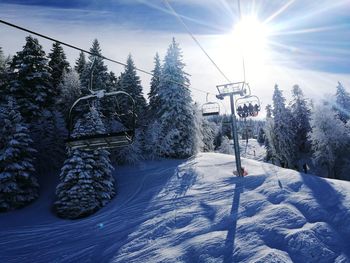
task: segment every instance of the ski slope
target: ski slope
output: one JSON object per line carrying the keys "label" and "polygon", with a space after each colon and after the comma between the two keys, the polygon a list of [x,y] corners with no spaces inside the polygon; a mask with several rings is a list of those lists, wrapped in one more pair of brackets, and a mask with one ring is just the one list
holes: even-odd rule
{"label": "ski slope", "polygon": [[138,167],[118,167],[116,171],[118,186],[118,195],[110,204],[94,215],[87,218],[73,221],[56,218],[49,209],[54,197],[53,193],[54,185],[48,186],[38,201],[23,209],[13,212],[0,214],[0,262],[148,262],[350,262],[350,183],[341,181],[333,181],[296,172],[253,160],[242,159],[243,165],[248,169],[249,175],[243,178],[232,176],[234,156],[215,153],[205,153],[185,161],[177,160],[168,160],[156,162],[146,162]]}

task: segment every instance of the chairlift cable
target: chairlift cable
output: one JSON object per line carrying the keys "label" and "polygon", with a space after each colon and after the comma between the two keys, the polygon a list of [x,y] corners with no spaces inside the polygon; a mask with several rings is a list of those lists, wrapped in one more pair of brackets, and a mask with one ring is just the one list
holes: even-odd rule
{"label": "chairlift cable", "polygon": [[[40,37],[60,44],[68,47],[82,52],[111,62],[117,64],[121,65],[125,67],[128,65],[124,63],[117,60],[106,57],[105,56],[93,53],[85,49],[79,47],[59,40],[37,32],[31,30],[0,19],[0,23],[1,23],[14,28]],[[207,94],[208,92],[203,90],[191,87],[187,85],[171,80],[168,81],[182,86]],[[151,76],[155,76],[154,74],[150,72],[140,68],[135,67],[135,70]],[[216,94],[210,93],[214,96]]]}
{"label": "chairlift cable", "polygon": [[177,13],[175,10],[170,4],[168,0],[164,0],[165,3],[168,8],[183,26],[187,32],[191,37],[193,40],[197,45],[203,52],[210,61],[220,73],[226,80],[226,81],[231,82],[229,79],[223,72],[215,62],[206,51],[200,43],[192,33],[187,26],[183,20]]}

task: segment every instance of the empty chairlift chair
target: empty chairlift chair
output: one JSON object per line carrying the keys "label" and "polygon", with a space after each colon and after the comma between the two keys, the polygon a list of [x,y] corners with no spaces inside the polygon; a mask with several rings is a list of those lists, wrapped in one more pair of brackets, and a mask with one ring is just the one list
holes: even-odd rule
{"label": "empty chairlift chair", "polygon": [[[69,112],[69,116],[68,139],[66,140],[66,144],[70,150],[79,149],[85,150],[108,149],[123,147],[130,145],[134,141],[135,131],[135,122],[136,118],[135,111],[135,103],[132,97],[127,93],[123,91],[107,92],[102,90],[93,92],[93,94],[82,97],[74,102]],[[108,100],[116,106],[114,110],[109,110],[108,114],[113,121],[120,124],[119,127],[113,126],[112,130],[108,130],[104,133],[84,135],[74,135],[73,132],[74,126],[78,119],[84,115],[81,114],[86,112],[86,107],[90,107],[92,105],[102,105]],[[129,105],[127,109],[120,109],[119,104],[120,101],[124,101],[124,105]]]}
{"label": "empty chairlift chair", "polygon": [[220,107],[218,103],[214,102],[208,102],[202,105],[202,115],[205,116],[212,116],[219,115],[220,113]]}

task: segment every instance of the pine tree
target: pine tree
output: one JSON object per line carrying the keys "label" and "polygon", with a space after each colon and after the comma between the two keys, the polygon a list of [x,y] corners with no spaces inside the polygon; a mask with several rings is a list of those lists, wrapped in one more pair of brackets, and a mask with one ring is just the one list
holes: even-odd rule
{"label": "pine tree", "polygon": [[340,120],[345,123],[350,119],[350,96],[349,92],[347,92],[343,86],[339,81],[338,84],[336,94],[336,104],[334,107],[334,108],[338,114]]}
{"label": "pine tree", "polygon": [[1,45],[0,47],[0,72],[4,71],[5,67],[5,58]]}
{"label": "pine tree", "polygon": [[51,78],[50,69],[44,52],[41,45],[39,44],[38,40],[30,36],[26,37],[26,43],[22,51],[18,52],[13,58],[10,69],[11,69],[11,79],[9,87],[9,93],[16,99],[21,113],[26,122],[30,122],[32,120],[37,118],[42,109],[53,105],[54,93],[51,83]]}
{"label": "pine tree", "polygon": [[[62,168],[60,176],[60,183],[56,189],[57,200],[55,203],[55,208],[58,215],[65,218],[79,218],[88,216],[107,204],[115,195],[115,182],[112,173],[112,168],[109,157],[109,152],[105,150],[86,151],[77,149],[70,152]],[[81,119],[76,123],[73,136],[104,133],[104,128],[98,112],[95,108],[91,108],[91,111],[87,113],[83,119]]]}
{"label": "pine tree", "polygon": [[292,113],[295,132],[295,138],[299,152],[308,152],[309,148],[308,145],[308,137],[307,139],[308,134],[311,130],[310,123],[310,119],[311,111],[305,98],[302,91],[298,85],[295,85],[292,90],[292,94],[293,98],[291,105],[291,113]]}
{"label": "pine tree", "polygon": [[21,207],[31,202],[37,198],[39,186],[35,174],[35,170],[33,164],[35,150],[31,147],[32,143],[29,131],[21,116],[13,99],[9,99],[8,103],[0,108],[0,124],[1,129],[0,146],[0,211],[5,211]]}
{"label": "pine tree", "polygon": [[81,77],[84,70],[86,66],[86,60],[85,53],[81,51],[77,60],[76,61],[74,68],[75,70],[79,75]]}
{"label": "pine tree", "polygon": [[160,117],[159,120],[161,126],[160,129],[159,144],[163,156],[175,158],[186,158],[196,153],[197,145],[196,146],[195,122],[191,95],[188,87],[189,83],[188,76],[183,69],[185,65],[182,61],[182,55],[178,43],[177,44],[174,38],[167,51],[164,61],[159,86],[159,92],[160,106],[158,112]]}
{"label": "pine tree", "polygon": [[273,129],[273,133],[275,138],[274,145],[271,145],[272,153],[273,157],[279,160],[282,166],[285,167],[294,168],[296,165],[296,159],[297,145],[295,141],[295,136],[294,123],[291,112],[285,105],[285,99],[282,94],[282,92],[276,84],[274,91],[273,98],[273,123],[274,121]]}
{"label": "pine tree", "polygon": [[219,152],[221,153],[228,154],[232,154],[234,153],[233,148],[233,147],[230,143],[230,141],[228,137],[227,136],[223,136],[221,144],[219,148],[218,149]]}
{"label": "pine tree", "polygon": [[327,105],[323,105],[316,108],[311,118],[311,122],[312,130],[309,136],[311,141],[314,154],[315,162],[322,168],[327,168],[328,177],[332,178],[341,179],[341,173],[344,167],[349,164],[348,150],[350,147],[350,127],[346,126]]}
{"label": "pine tree", "polygon": [[67,137],[67,133],[63,116],[58,110],[50,110],[46,109],[41,112],[37,122],[33,125],[31,129],[35,143],[35,147],[37,151],[36,157],[37,161],[36,167],[40,172],[40,174],[47,174],[57,169],[62,166],[65,156],[65,152],[64,139]]}
{"label": "pine tree", "polygon": [[58,96],[60,95],[59,84],[62,82],[64,73],[65,72],[69,71],[70,66],[67,60],[66,61],[66,56],[62,47],[58,42],[54,42],[51,51],[52,52],[48,54],[49,59],[49,63],[50,71],[52,79],[52,84],[54,91],[54,96]]}
{"label": "pine tree", "polygon": [[156,53],[154,60],[154,68],[152,72],[153,74],[151,81],[150,88],[150,92],[148,93],[149,103],[149,113],[151,117],[152,115],[154,120],[158,117],[156,115],[160,105],[159,100],[159,92],[158,90],[160,82],[161,68],[160,59],[158,53]]}
{"label": "pine tree", "polygon": [[257,139],[257,142],[260,144],[264,144],[265,142],[265,133],[263,128],[261,128],[263,127],[259,128]]}
{"label": "pine tree", "polygon": [[93,42],[92,46],[89,51],[94,55],[89,55],[89,62],[87,62],[81,75],[82,93],[85,95],[90,94],[89,87],[90,83],[91,71],[93,72],[92,85],[91,89],[95,90],[107,90],[107,85],[109,78],[108,70],[106,65],[104,65],[104,60],[98,56],[102,56],[102,51],[99,43],[96,38]]}
{"label": "pine tree", "polygon": [[71,71],[64,73],[62,81],[59,86],[59,88],[61,91],[60,95],[57,100],[57,103],[60,110],[66,118],[68,117],[68,113],[71,107],[76,100],[80,97],[81,97],[81,85],[78,73],[74,70],[71,70]]}
{"label": "pine tree", "polygon": [[[134,99],[135,103],[135,110],[137,117],[136,121],[138,126],[146,122],[144,120],[146,109],[146,101],[143,95],[143,93],[140,79],[137,75],[135,66],[131,55],[129,55],[127,59],[126,66],[124,71],[121,75],[119,82],[120,89],[126,92]],[[124,108],[130,108],[130,105],[125,105]],[[128,101],[123,103],[129,103]]]}
{"label": "pine tree", "polygon": [[2,50],[1,45],[0,48],[0,103],[5,103],[5,98],[7,94],[6,88],[8,84],[8,68],[6,59]]}
{"label": "pine tree", "polygon": [[217,132],[217,128],[216,124],[210,121],[206,118],[202,118],[200,125],[200,132],[202,136],[202,140],[201,149],[202,152],[213,152],[215,148],[214,143],[215,137],[218,131]]}

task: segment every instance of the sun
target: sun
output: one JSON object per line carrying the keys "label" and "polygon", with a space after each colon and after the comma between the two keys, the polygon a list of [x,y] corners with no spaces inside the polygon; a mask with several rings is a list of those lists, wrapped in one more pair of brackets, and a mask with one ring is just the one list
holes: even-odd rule
{"label": "sun", "polygon": [[269,33],[269,29],[267,25],[261,22],[254,16],[248,16],[242,18],[235,26],[231,34],[232,41],[235,42],[237,47],[241,53],[245,56],[253,56],[262,57],[267,50],[267,46]]}

